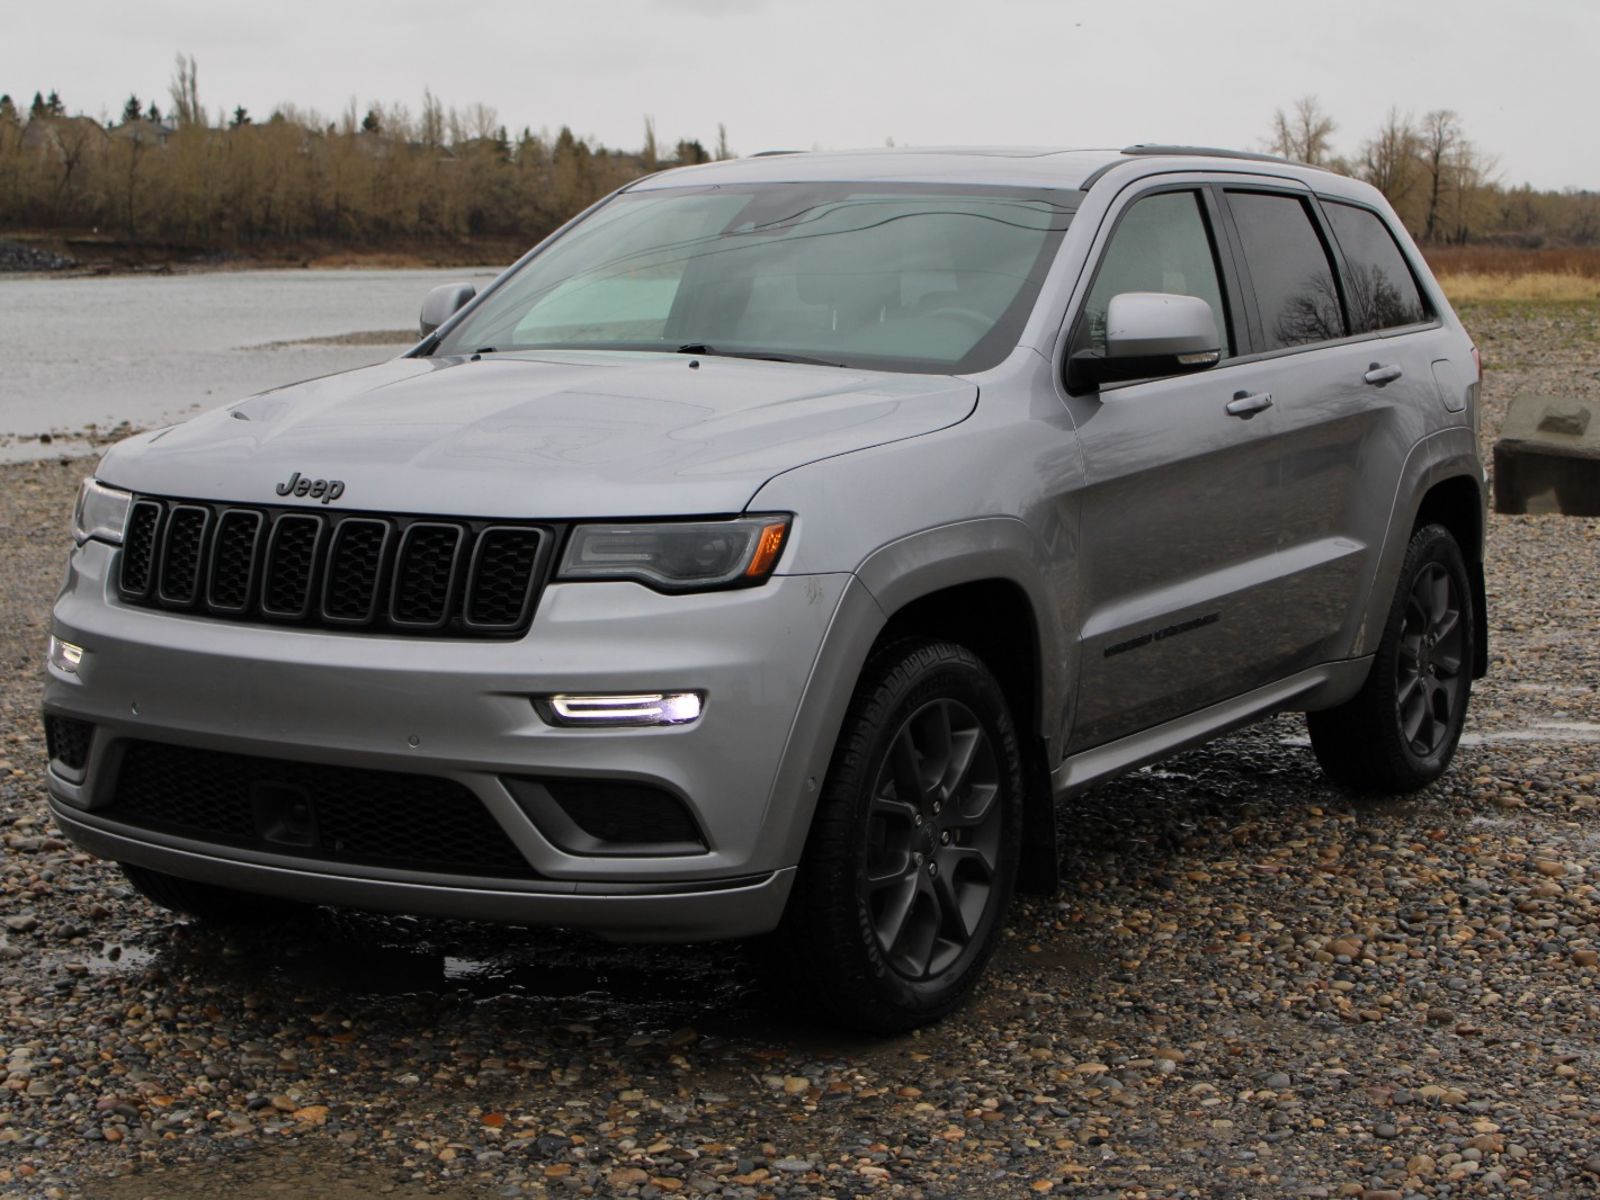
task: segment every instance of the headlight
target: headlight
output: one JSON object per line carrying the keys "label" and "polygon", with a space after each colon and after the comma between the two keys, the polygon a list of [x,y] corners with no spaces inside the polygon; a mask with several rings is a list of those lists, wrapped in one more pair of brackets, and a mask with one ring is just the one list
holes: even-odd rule
{"label": "headlight", "polygon": [[90,538],[121,544],[132,495],[122,490],[107,487],[90,478],[83,481],[78,494],[73,521],[73,535],[76,542],[81,543]]}
{"label": "headlight", "polygon": [[556,577],[562,580],[632,580],[660,590],[680,592],[759,584],[769,577],[779,560],[791,518],[785,515],[763,515],[732,520],[575,526]]}

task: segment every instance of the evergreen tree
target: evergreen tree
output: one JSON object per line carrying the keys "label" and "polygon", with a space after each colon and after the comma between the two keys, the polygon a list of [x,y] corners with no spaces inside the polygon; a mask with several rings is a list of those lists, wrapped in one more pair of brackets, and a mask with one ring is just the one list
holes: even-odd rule
{"label": "evergreen tree", "polygon": [[0,95],[0,122],[11,123],[15,122],[17,118],[15,106],[9,93]]}
{"label": "evergreen tree", "polygon": [[361,130],[366,133],[376,134],[381,132],[382,124],[381,117],[376,107],[371,107],[367,112],[361,123]]}
{"label": "evergreen tree", "polygon": [[30,107],[30,119],[46,116],[47,114],[46,104],[40,92],[36,92]]}
{"label": "evergreen tree", "polygon": [[152,100],[148,108],[145,118],[153,123],[159,124],[162,120],[161,114],[155,102]]}
{"label": "evergreen tree", "polygon": [[240,105],[235,107],[230,123],[230,128],[237,128],[241,126],[251,124],[252,120],[244,106]]}
{"label": "evergreen tree", "polygon": [[123,124],[140,120],[142,115],[142,106],[136,95],[130,95],[124,106],[121,118]]}
{"label": "evergreen tree", "polygon": [[686,139],[678,141],[675,152],[676,162],[680,165],[684,165],[704,163],[711,161],[711,156],[697,139]]}
{"label": "evergreen tree", "polygon": [[64,116],[64,105],[56,90],[52,90],[48,95],[45,102],[48,115],[55,117]]}

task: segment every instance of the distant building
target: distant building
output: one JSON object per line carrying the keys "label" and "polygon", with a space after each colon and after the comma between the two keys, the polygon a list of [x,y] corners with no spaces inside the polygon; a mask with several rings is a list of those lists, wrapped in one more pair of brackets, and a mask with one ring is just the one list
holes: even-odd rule
{"label": "distant building", "polygon": [[89,147],[105,145],[109,135],[97,121],[89,117],[45,116],[30,117],[22,132],[22,143],[25,148],[39,152],[49,152],[63,158],[80,158]]}
{"label": "distant building", "polygon": [[110,128],[108,132],[110,137],[133,142],[145,146],[162,146],[175,133],[175,127],[164,122],[153,121],[146,118],[140,118],[123,122]]}

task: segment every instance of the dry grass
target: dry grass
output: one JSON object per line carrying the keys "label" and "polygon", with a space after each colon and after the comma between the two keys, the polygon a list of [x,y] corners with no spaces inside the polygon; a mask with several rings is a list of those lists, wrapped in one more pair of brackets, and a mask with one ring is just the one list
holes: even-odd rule
{"label": "dry grass", "polygon": [[1576,302],[1600,300],[1600,247],[1533,249],[1481,246],[1460,247],[1429,247],[1423,253],[1452,303],[1507,301],[1532,302]]}
{"label": "dry grass", "polygon": [[1534,249],[1474,245],[1425,247],[1422,253],[1437,276],[1458,275],[1518,276],[1525,275],[1575,275],[1600,280],[1600,247],[1573,247]]}
{"label": "dry grass", "polygon": [[1569,272],[1554,272],[1545,271],[1520,274],[1463,272],[1437,275],[1438,281],[1452,304],[1501,301],[1544,302],[1580,302],[1600,299],[1600,278]]}

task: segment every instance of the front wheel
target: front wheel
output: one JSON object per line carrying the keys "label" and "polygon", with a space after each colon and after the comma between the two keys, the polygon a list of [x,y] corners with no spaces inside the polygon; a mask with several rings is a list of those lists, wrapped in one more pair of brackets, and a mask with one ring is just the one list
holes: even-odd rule
{"label": "front wheel", "polygon": [[1338,784],[1360,791],[1387,793],[1412,792],[1436,780],[1447,768],[1459,743],[1470,694],[1476,628],[1466,567],[1459,545],[1445,527],[1431,523],[1413,532],[1385,629],[1365,685],[1353,699],[1335,708],[1307,715],[1313,749],[1326,774]]}
{"label": "front wheel", "polygon": [[1022,767],[1017,735],[1002,689],[982,661],[964,647],[949,642],[909,641],[888,646],[869,661],[845,719],[783,923],[769,946],[786,988],[839,1025],[878,1032],[899,1032],[939,1019],[960,1004],[982,973],[996,945],[1016,876],[1022,824]]}

